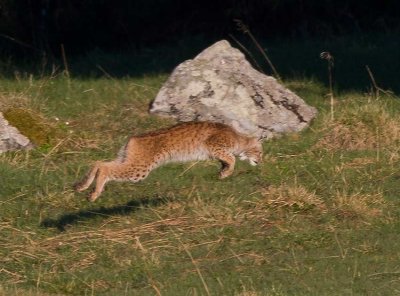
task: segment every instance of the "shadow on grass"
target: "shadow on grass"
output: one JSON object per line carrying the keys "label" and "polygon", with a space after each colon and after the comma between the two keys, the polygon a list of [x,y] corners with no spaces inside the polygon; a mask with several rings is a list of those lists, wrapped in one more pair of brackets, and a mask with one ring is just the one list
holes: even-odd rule
{"label": "shadow on grass", "polygon": [[141,198],[143,199],[134,200],[130,201],[125,204],[106,208],[107,207],[102,207],[94,209],[75,211],[77,212],[68,213],[54,219],[50,218],[45,219],[40,225],[40,226],[48,228],[56,228],[60,231],[65,231],[67,226],[71,225],[76,224],[85,220],[94,219],[100,217],[106,217],[118,215],[122,216],[127,215],[139,210],[144,207],[149,207],[158,206],[167,203],[169,199],[163,198]]}

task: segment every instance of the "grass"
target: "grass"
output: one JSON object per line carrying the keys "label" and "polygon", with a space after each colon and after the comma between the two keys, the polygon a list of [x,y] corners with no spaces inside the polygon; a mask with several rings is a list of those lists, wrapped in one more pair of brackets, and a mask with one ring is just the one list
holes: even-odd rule
{"label": "grass", "polygon": [[0,295],[328,295],[397,295],[400,290],[399,212],[400,101],[395,97],[375,97],[358,91],[343,91],[336,96],[335,119],[331,120],[329,99],[325,96],[329,91],[316,79],[285,79],[286,84],[319,110],[319,115],[308,129],[299,134],[290,134],[264,143],[264,163],[255,168],[239,161],[232,178],[217,180],[218,163],[212,162],[167,165],[156,170],[142,183],[109,183],[101,198],[93,204],[87,202],[83,195],[72,192],[72,184],[83,175],[94,161],[113,157],[129,135],[172,125],[173,121],[152,116],[147,113],[148,105],[167,76],[163,74],[132,78],[69,78],[59,74],[40,78],[2,79],[0,94],[1,109],[15,107],[39,114],[55,130],[53,142],[32,151],[0,154]]}

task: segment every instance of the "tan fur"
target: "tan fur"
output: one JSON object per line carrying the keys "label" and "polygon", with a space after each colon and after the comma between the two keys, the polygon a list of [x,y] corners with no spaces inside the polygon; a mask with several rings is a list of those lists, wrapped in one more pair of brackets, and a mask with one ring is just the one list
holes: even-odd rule
{"label": "tan fur", "polygon": [[220,172],[220,178],[225,178],[233,173],[235,162],[235,156],[239,156],[243,160],[247,159],[254,166],[262,160],[262,147],[260,142],[255,138],[248,137],[240,134],[230,127],[224,124],[207,122],[192,122],[180,124],[171,128],[131,137],[128,142],[120,151],[116,159],[109,162],[96,162],[94,166],[83,180],[75,185],[75,189],[80,192],[87,189],[96,178],[96,186],[88,197],[88,201],[95,201],[103,190],[105,183],[111,180],[129,180],[135,182],[145,179],[152,170],[159,166],[169,162],[177,162],[216,159],[222,163],[222,168]]}

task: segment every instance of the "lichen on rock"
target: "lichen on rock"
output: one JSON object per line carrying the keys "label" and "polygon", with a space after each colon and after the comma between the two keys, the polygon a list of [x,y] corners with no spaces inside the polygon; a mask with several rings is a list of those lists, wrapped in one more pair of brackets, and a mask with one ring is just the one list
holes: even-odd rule
{"label": "lichen on rock", "polygon": [[24,108],[10,108],[3,113],[4,118],[8,121],[9,124],[18,129],[20,133],[27,137],[34,145],[39,146],[47,145],[51,144],[51,142],[55,135],[55,129],[45,122],[47,121],[39,115],[28,109]]}
{"label": "lichen on rock", "polygon": [[22,150],[31,149],[33,146],[29,139],[23,135],[14,127],[9,125],[8,121],[4,118],[2,113],[0,111],[0,153],[12,150]]}

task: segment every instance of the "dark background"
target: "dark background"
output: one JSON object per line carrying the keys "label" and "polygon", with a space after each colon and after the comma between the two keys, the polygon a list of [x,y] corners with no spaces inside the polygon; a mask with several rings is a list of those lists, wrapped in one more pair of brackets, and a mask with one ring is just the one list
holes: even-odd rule
{"label": "dark background", "polygon": [[[0,76],[10,78],[48,75],[68,68],[70,76],[83,78],[141,76],[160,73],[168,73],[181,62],[194,56],[217,40],[226,39],[235,47],[245,46],[248,60],[259,69],[267,74],[273,74],[270,67],[249,35],[239,31],[235,20],[239,19],[246,25],[273,62],[282,79],[312,79],[327,85],[327,64],[318,57],[322,51],[329,51],[334,57],[334,87],[338,90],[353,90],[369,91],[371,80],[366,70],[367,64],[382,88],[400,93],[400,0],[279,0],[204,0],[200,1],[180,0],[0,0]],[[64,61],[61,48],[64,48]]]}
{"label": "dark background", "polygon": [[0,0],[0,52],[2,56],[43,52],[56,56],[60,56],[60,45],[64,44],[70,54],[80,54],[94,49],[111,50],[135,50],[167,43],[171,43],[196,36],[206,41],[224,38],[229,34],[236,31],[234,19],[240,19],[251,28],[254,35],[261,39],[272,38],[301,38],[328,37],[346,34],[361,34],[373,32],[381,32],[386,33],[399,31],[400,0],[364,0],[360,1],[342,0],[234,0],[204,0],[200,1],[180,0]]}

